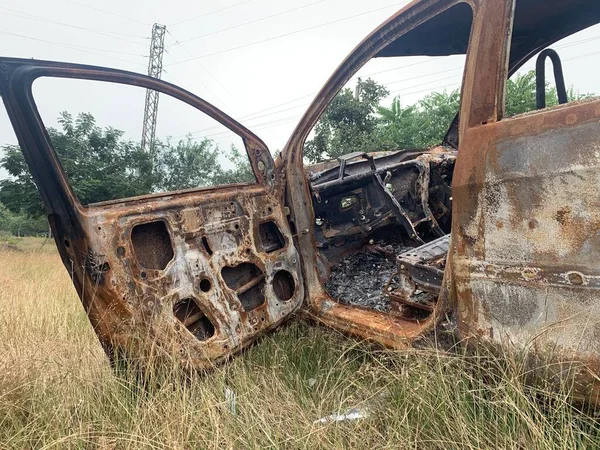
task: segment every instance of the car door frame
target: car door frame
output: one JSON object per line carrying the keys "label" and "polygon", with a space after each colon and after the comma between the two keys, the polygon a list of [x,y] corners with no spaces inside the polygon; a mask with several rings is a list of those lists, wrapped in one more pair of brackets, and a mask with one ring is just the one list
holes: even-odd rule
{"label": "car door frame", "polygon": [[[27,163],[46,209],[53,235],[63,263],[70,275],[92,325],[109,357],[122,355],[140,361],[150,358],[175,359],[186,367],[205,369],[241,350],[266,331],[278,325],[301,306],[304,295],[302,273],[283,204],[285,178],[262,140],[229,116],[199,97],[168,82],[131,72],[94,66],[3,57],[0,61],[0,88],[7,111]],[[186,103],[212,118],[242,138],[257,184],[234,184],[149,195],[83,206],[73,192],[40,116],[32,92],[32,82],[41,77],[71,78],[122,84],[153,90]],[[159,221],[165,222],[174,256],[161,270],[145,270],[132,242],[132,230],[138,225]],[[245,311],[238,301],[239,291],[228,286],[217,266],[237,267],[248,261],[263,271],[265,303],[255,310]],[[207,341],[200,341],[176,319],[173,305],[182,297],[190,297],[217,329]],[[203,214],[209,212],[220,218],[228,214],[233,217],[230,230],[214,231],[241,237],[236,248],[223,250],[202,247],[198,233],[206,232]],[[284,240],[283,247],[272,253],[260,249],[259,229],[262,223],[275,224]],[[202,292],[194,281],[182,283],[183,278],[195,276],[203,270],[211,282],[211,292]],[[291,287],[292,291],[281,294],[290,298],[280,299],[278,293]],[[275,275],[284,271],[290,276],[282,280]],[[228,222],[215,220],[214,224],[225,228]],[[232,324],[225,323],[228,317],[235,317]]]}
{"label": "car door frame", "polygon": [[339,303],[328,294],[320,280],[317,266],[318,254],[315,236],[315,217],[309,181],[303,168],[303,147],[310,133],[325,110],[337,94],[358,70],[389,44],[428,20],[461,3],[468,4],[474,12],[468,52],[474,51],[480,34],[486,32],[481,19],[486,2],[479,0],[422,0],[406,5],[363,40],[340,65],[317,95],[295,129],[282,152],[282,157],[285,162],[288,184],[286,202],[291,211],[291,220],[298,233],[296,237],[302,253],[307,305],[304,311],[308,316],[336,329],[395,348],[405,348],[411,340],[433,329],[436,323],[445,315],[449,308],[448,281],[443,281],[445,286],[433,312],[428,318],[418,323],[401,320],[384,313]]}

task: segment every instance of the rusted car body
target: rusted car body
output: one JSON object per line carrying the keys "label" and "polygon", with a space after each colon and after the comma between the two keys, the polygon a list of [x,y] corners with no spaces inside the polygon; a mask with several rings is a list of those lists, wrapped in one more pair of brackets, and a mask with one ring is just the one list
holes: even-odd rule
{"label": "rusted car body", "polygon": [[[561,1],[550,7],[543,0],[419,0],[404,7],[362,41],[344,61],[315,98],[275,162],[262,140],[230,117],[194,95],[168,83],[129,72],[71,64],[4,58],[0,60],[0,87],[6,108],[48,212],[56,243],[93,326],[109,356],[121,353],[129,359],[177,358],[184,366],[204,370],[236,353],[297,311],[332,327],[392,347],[403,348],[432,329],[447,314],[456,313],[461,338],[494,345],[511,345],[557,359],[556,375],[575,375],[574,397],[598,403],[600,364],[600,196],[600,100],[592,99],[541,110],[513,118],[504,118],[505,80],[534,55],[563,38],[600,22],[600,4],[594,0]],[[204,112],[241,136],[258,183],[168,193],[82,206],[73,192],[52,147],[31,94],[32,81],[41,76],[87,79],[140,86],[170,95]],[[304,168],[302,150],[310,132],[335,94],[372,57],[466,54],[460,110],[439,148],[383,154],[350,154],[335,162]],[[326,287],[332,271],[346,255],[366,251],[382,254],[397,267],[380,289],[389,301],[389,311],[367,309],[340,301]]]}

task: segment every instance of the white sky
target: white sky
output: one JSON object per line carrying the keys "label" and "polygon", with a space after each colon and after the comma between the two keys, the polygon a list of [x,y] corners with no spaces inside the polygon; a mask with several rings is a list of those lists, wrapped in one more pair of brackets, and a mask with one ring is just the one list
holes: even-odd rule
{"label": "white sky", "polygon": [[[312,98],[343,59],[365,36],[406,2],[389,0],[360,1],[356,0],[228,0],[218,2],[179,0],[102,0],[2,0],[0,7],[0,55],[65,61],[113,67],[145,73],[152,22],[167,24],[166,48],[163,78],[195,93],[236,118],[262,138],[272,151],[281,149]],[[125,130],[129,139],[140,140],[144,92],[140,88],[111,86],[86,81],[40,80],[34,86],[34,94],[47,125],[55,127],[58,111],[66,110],[74,114],[82,111],[91,112],[102,126],[111,126]],[[387,85],[394,95],[401,95],[403,105],[411,104],[432,90],[452,89],[458,86],[461,78],[462,57],[438,58],[408,58],[386,58],[372,61],[360,71]],[[600,58],[600,26],[579,33],[555,46],[563,59],[566,82],[582,92],[600,93],[600,82],[597,76]],[[157,137],[176,136],[201,130],[196,136],[209,136],[225,147],[231,140],[202,115],[179,103],[161,95]],[[4,109],[0,107],[0,146],[17,142]]]}

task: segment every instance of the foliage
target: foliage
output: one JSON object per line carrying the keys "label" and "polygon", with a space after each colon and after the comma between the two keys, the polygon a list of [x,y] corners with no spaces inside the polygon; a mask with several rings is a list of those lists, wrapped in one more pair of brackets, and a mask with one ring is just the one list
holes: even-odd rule
{"label": "foliage", "polygon": [[332,101],[324,112],[316,126],[314,138],[306,143],[304,155],[310,162],[316,162],[325,159],[333,159],[344,154],[369,149],[377,148],[380,142],[375,132],[378,124],[375,112],[381,100],[389,94],[388,90],[371,79],[363,80],[359,79],[357,83],[357,95],[347,88],[342,90]]}
{"label": "foliage", "polygon": [[433,93],[426,96],[414,105],[402,107],[399,96],[394,98],[390,107],[381,106],[380,102],[389,93],[385,87],[370,79],[365,81],[359,80],[357,84],[359,97],[355,97],[350,89],[346,88],[340,92],[327,108],[315,127],[314,137],[306,143],[304,156],[312,163],[333,158],[356,151],[368,152],[395,149],[424,148],[440,143],[459,107],[459,91]]}
{"label": "foliage", "polygon": [[[49,128],[48,132],[56,152],[68,176],[75,193],[84,204],[151,193],[220,185],[238,182],[255,182],[247,155],[233,146],[224,156],[213,141],[208,139],[194,140],[189,135],[186,140],[157,142],[152,153],[144,152],[137,143],[123,139],[123,132],[112,127],[100,128],[91,114],[81,113],[74,118],[66,111],[59,116],[60,129]],[[333,99],[316,125],[313,138],[305,144],[305,158],[312,163],[358,151],[367,152],[398,149],[427,148],[441,142],[460,105],[459,90],[430,93],[413,105],[403,106],[399,97],[395,97],[388,108],[380,103],[390,93],[386,88],[371,79],[363,80],[359,79],[355,91],[345,88]],[[37,224],[27,223],[28,217],[35,218],[45,214],[42,203],[19,146],[7,145],[2,148],[4,155],[0,160],[0,165],[11,177],[0,181],[0,201],[13,215],[12,230],[18,217],[19,230],[37,230]],[[506,115],[511,116],[536,109],[535,71],[531,71],[508,80],[506,95]],[[546,94],[548,107],[557,104],[556,89],[547,85]],[[569,101],[577,100],[590,94],[580,95],[571,87],[568,91]],[[228,168],[221,167],[226,160]]]}
{"label": "foliage", "polygon": [[[368,152],[395,149],[427,148],[441,143],[460,106],[460,94],[459,90],[430,93],[414,104],[403,107],[399,97],[395,97],[389,107],[377,104],[388,94],[384,87],[369,79],[365,82],[359,81],[359,91],[362,92],[361,83],[368,83],[370,92],[380,94],[358,99],[354,98],[350,89],[343,89],[328,107],[316,126],[314,137],[305,145],[305,155],[310,163],[334,158],[343,154],[358,151]],[[506,95],[506,115],[510,116],[536,110],[536,94],[535,71],[531,71],[508,80]],[[547,107],[555,106],[558,102],[556,88],[547,84],[546,89]],[[580,94],[571,87],[567,91],[569,102],[589,96]]]}
{"label": "foliage", "polygon": [[9,174],[12,178],[8,179],[0,180],[0,203],[4,205],[8,210],[15,214],[24,213],[31,216],[39,216],[43,214],[43,205],[20,148],[18,145],[7,145],[2,148],[4,155],[0,160],[0,164]]}
{"label": "foliage", "polygon": [[17,236],[27,236],[40,235],[48,233],[48,223],[44,216],[32,217],[23,213],[17,214],[13,213],[0,203],[0,230],[7,232],[12,235]]}
{"label": "foliage", "polygon": [[155,159],[156,180],[158,180],[157,191],[164,192],[201,187],[215,186],[232,183],[255,182],[255,178],[246,155],[241,153],[233,144],[226,157],[233,167],[225,170],[219,160],[221,153],[219,147],[215,145],[213,141],[206,139],[194,142],[189,135],[186,140],[180,140],[176,145],[172,145],[168,140],[166,144],[158,144]]}
{"label": "foliage", "polygon": [[[506,87],[506,101],[505,116],[512,116],[536,110],[536,74],[533,70],[524,74],[520,74],[515,77],[508,80]],[[558,105],[558,97],[556,87],[552,86],[547,81],[546,86],[546,107],[550,107]],[[581,94],[575,91],[573,85],[567,89],[567,102],[576,101],[591,95],[589,94]]]}
{"label": "foliage", "polygon": [[[143,151],[138,144],[123,138],[123,132],[112,127],[102,128],[97,125],[93,116],[87,113],[80,113],[76,118],[64,111],[59,118],[60,129],[49,128],[48,132],[57,155],[68,177],[73,190],[83,204],[160,192],[238,182],[254,181],[254,177],[247,156],[232,146],[228,156],[231,168],[225,170],[221,166],[219,148],[209,139],[194,141],[189,137],[172,144],[169,140],[165,143],[157,142],[153,153]],[[0,164],[11,177],[0,182],[0,202],[11,212],[19,217],[26,216],[36,218],[44,214],[43,205],[19,145],[8,145],[2,148],[4,155],[0,160]]]}
{"label": "foliage", "polygon": [[249,162],[248,156],[245,152],[243,153],[232,144],[230,150],[226,157],[230,163],[232,168],[226,170],[222,169],[219,173],[213,180],[214,185],[221,185],[235,183],[256,183],[256,178]]}
{"label": "foliage", "polygon": [[414,105],[402,108],[399,97],[395,97],[390,108],[379,106],[377,110],[380,117],[377,131],[388,148],[399,149],[426,148],[441,142],[460,105],[459,90],[449,92],[445,91],[433,93],[426,96]]}
{"label": "foliage", "polygon": [[[154,181],[150,175],[151,169],[151,157],[132,142],[122,140],[123,132],[110,127],[103,129],[96,125],[95,120],[90,114],[80,113],[75,120],[68,112],[62,112],[59,118],[60,130],[49,128],[48,132],[54,148],[75,193],[83,204],[138,195],[149,192]],[[32,177],[29,171],[19,146],[11,145],[3,148],[5,155],[0,161],[11,177],[0,182],[0,200],[8,209],[17,214],[23,212],[31,216],[40,216],[44,211]]]}
{"label": "foliage", "polygon": [[214,178],[219,175],[218,150],[209,139],[197,142],[188,137],[186,141],[180,140],[175,146],[169,143],[157,145],[157,154],[155,170],[160,174],[159,191],[172,191],[180,189],[209,186],[214,182]]}

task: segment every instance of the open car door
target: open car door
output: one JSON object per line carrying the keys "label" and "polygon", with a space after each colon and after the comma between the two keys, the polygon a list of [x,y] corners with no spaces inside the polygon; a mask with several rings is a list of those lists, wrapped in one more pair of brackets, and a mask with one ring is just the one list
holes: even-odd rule
{"label": "open car door", "polygon": [[[304,295],[299,256],[293,242],[283,205],[284,179],[263,142],[247,129],[202,99],[167,82],[130,72],[90,66],[31,60],[1,58],[0,63],[0,91],[23,153],[48,214],[53,235],[63,262],[71,277],[92,325],[109,357],[122,355],[129,359],[142,360],[151,357],[159,361],[175,358],[186,367],[198,369],[206,368],[242,349],[267,330],[276,326],[300,306]],[[57,155],[32,93],[32,83],[41,78],[77,79],[134,86],[158,92],[190,105],[228,128],[242,139],[256,182],[147,195],[86,205],[80,202]]]}

